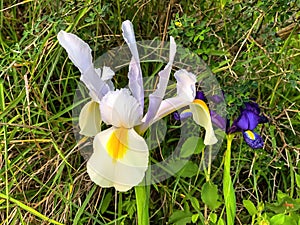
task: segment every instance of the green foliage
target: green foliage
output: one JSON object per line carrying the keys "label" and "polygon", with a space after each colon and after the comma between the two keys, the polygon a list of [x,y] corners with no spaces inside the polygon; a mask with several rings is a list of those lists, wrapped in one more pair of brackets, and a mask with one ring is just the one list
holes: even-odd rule
{"label": "green foliage", "polygon": [[220,197],[219,197],[218,193],[218,189],[217,185],[214,185],[214,184],[210,182],[206,182],[202,187],[201,192],[201,198],[204,204],[206,204],[209,208],[210,210],[214,210],[218,208],[221,205],[219,201],[218,201]]}
{"label": "green foliage", "polygon": [[[0,221],[4,224],[88,224],[133,224],[137,219],[137,200],[132,190],[121,195],[112,189],[103,189],[93,184],[86,173],[85,160],[80,154],[73,132],[73,122],[78,119],[72,117],[74,94],[79,81],[79,72],[67,57],[67,53],[59,46],[56,38],[59,30],[63,29],[78,35],[91,46],[94,56],[99,56],[112,48],[123,44],[120,27],[125,18],[132,20],[135,28],[137,40],[167,39],[168,34],[174,36],[176,42],[201,57],[215,74],[224,91],[227,105],[226,111],[231,122],[236,117],[243,102],[254,98],[262,107],[262,111],[269,119],[269,123],[259,126],[257,130],[265,140],[265,148],[254,151],[243,143],[241,134],[234,137],[231,149],[231,160],[226,162],[227,177],[223,178],[224,166],[223,162],[224,144],[217,153],[204,147],[202,138],[189,137],[180,150],[181,165],[175,158],[172,167],[182,168],[175,176],[151,186],[148,199],[150,224],[226,224],[227,216],[225,209],[227,203],[236,207],[236,220],[243,224],[299,224],[300,172],[299,156],[300,144],[300,71],[299,1],[231,1],[227,0],[213,1],[138,1],[134,0],[102,1],[23,1],[1,0],[0,5],[0,181]],[[151,152],[150,162],[159,161],[169,156],[177,145],[180,126],[169,117],[167,121],[167,138]],[[114,81],[118,87],[125,87],[127,70],[120,70]],[[233,185],[228,190],[231,195],[224,198],[223,181]],[[142,69],[152,74],[152,66],[146,65]],[[207,156],[215,156],[210,164]]]}

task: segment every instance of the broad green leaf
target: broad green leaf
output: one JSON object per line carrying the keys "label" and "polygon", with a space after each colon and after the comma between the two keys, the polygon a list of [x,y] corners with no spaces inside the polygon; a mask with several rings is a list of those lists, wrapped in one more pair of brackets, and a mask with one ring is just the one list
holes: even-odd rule
{"label": "broad green leaf", "polygon": [[190,212],[184,211],[177,210],[179,211],[174,211],[170,218],[169,217],[169,222],[170,224],[179,225],[185,225],[191,223],[192,219],[192,215],[194,215]]}
{"label": "broad green leaf", "polygon": [[223,219],[221,218],[220,217],[217,223],[217,225],[225,225],[225,223]]}
{"label": "broad green leaf", "polygon": [[270,225],[297,225],[297,222],[291,217],[287,215],[281,214],[276,214],[278,215],[274,215],[270,220]]}
{"label": "broad green leaf", "polygon": [[249,200],[243,200],[243,204],[246,209],[247,209],[248,213],[252,216],[256,214],[257,214],[257,210],[254,204]]}
{"label": "broad green leaf", "polygon": [[184,158],[187,158],[193,155],[194,154],[198,154],[203,150],[205,146],[203,142],[202,138],[196,137],[189,137],[184,143],[182,146],[180,156]]}
{"label": "broad green leaf", "polygon": [[214,184],[210,182],[206,182],[202,187],[201,194],[201,198],[204,203],[209,207],[209,209],[213,210],[219,207],[221,203],[218,200],[219,198],[217,185]]}
{"label": "broad green leaf", "polygon": [[198,171],[199,168],[198,167],[196,164],[190,161],[188,161],[184,167],[180,170],[178,174],[182,177],[189,178],[190,178],[196,175]]}

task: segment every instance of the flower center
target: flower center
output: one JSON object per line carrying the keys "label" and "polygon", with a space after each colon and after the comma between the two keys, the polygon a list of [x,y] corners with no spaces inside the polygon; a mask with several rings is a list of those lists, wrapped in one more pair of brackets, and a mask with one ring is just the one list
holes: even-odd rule
{"label": "flower center", "polygon": [[128,148],[128,129],[124,128],[121,127],[113,131],[107,143],[107,146],[108,154],[112,157],[113,161],[114,162],[115,162],[119,159],[123,158]]}

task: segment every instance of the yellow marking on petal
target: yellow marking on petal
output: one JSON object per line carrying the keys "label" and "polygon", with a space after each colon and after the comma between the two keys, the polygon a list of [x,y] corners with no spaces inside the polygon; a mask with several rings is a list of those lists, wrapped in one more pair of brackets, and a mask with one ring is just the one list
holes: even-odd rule
{"label": "yellow marking on petal", "polygon": [[201,106],[203,106],[201,107],[205,109],[204,110],[208,113],[209,113],[209,109],[207,105],[204,101],[199,99],[196,99],[192,102],[198,104]]}
{"label": "yellow marking on petal", "polygon": [[128,129],[124,128],[119,128],[115,130],[114,130],[111,135],[107,143],[107,147],[108,153],[113,159],[113,162],[115,162],[119,159],[123,158],[128,148]]}
{"label": "yellow marking on petal", "polygon": [[180,113],[182,114],[191,112],[191,111],[189,108],[184,110]]}
{"label": "yellow marking on petal", "polygon": [[251,140],[255,140],[255,136],[253,132],[249,130],[245,131],[246,134]]}

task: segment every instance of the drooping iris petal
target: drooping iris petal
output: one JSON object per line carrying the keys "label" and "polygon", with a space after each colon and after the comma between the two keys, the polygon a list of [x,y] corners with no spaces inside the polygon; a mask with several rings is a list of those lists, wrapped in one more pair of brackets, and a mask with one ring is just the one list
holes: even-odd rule
{"label": "drooping iris petal", "polygon": [[243,135],[244,139],[249,146],[254,149],[262,148],[264,144],[264,142],[261,136],[260,136],[256,133],[250,130],[247,130],[243,132]]}
{"label": "drooping iris petal", "polygon": [[217,104],[225,101],[224,98],[224,96],[220,95],[212,95],[210,98],[211,101]]}
{"label": "drooping iris petal", "polygon": [[131,52],[132,56],[132,58],[129,65],[129,73],[128,71],[129,84],[128,84],[133,96],[137,99],[140,105],[140,111],[143,112],[144,102],[144,90],[143,83],[142,74],[137,46],[135,37],[132,23],[128,20],[127,20],[122,23],[122,25],[123,37],[127,44]]}
{"label": "drooping iris petal", "polygon": [[149,125],[152,121],[152,120],[155,116],[162,101],[165,95],[172,67],[172,66],[176,52],[176,44],[173,37],[170,37],[170,42],[169,61],[168,63],[163,70],[159,72],[159,82],[157,86],[157,88],[153,93],[149,95],[149,105],[148,110],[144,118],[143,119],[143,124],[141,128],[141,130],[145,130]]}
{"label": "drooping iris petal", "polygon": [[79,69],[81,73],[85,72],[88,68],[93,67],[92,60],[91,50],[87,43],[86,43],[79,38],[75,35],[71,33],[68,33],[64,31],[60,31],[57,36],[59,43],[64,47],[67,52],[69,57],[75,66]]}
{"label": "drooping iris petal", "polygon": [[255,129],[259,122],[259,116],[253,112],[252,111],[244,110],[243,109],[242,113],[239,118],[238,118],[236,123],[238,127],[242,130],[251,130]]}
{"label": "drooping iris petal", "polygon": [[195,99],[190,105],[191,113],[192,111],[194,121],[199,125],[205,128],[206,131],[204,140],[204,144],[207,145],[212,145],[216,143],[218,141],[214,133],[209,110],[205,102],[201,100],[197,99]]}
{"label": "drooping iris petal", "polygon": [[98,103],[94,101],[91,101],[84,105],[84,106],[81,110],[79,117],[79,126],[81,130],[80,129],[80,134],[87,136],[94,136],[101,131],[101,117],[100,113],[99,104]]}
{"label": "drooping iris petal", "polygon": [[212,123],[221,129],[225,131],[226,131],[227,123],[227,119],[223,117],[217,113],[213,110],[210,110],[210,112]]}
{"label": "drooping iris petal", "polygon": [[137,125],[141,123],[142,116],[142,112],[140,112],[139,108],[140,106],[138,102],[131,94],[129,90],[124,88],[116,91],[110,92],[105,95],[100,103],[100,108],[102,119],[105,123],[117,127],[132,128]]}
{"label": "drooping iris petal", "polygon": [[148,158],[149,154],[147,145],[144,139],[139,135],[138,135],[134,129],[118,128],[113,127],[101,132],[95,136],[93,144],[94,151],[87,163],[87,171],[92,181],[103,187],[107,187],[114,186],[119,191],[126,191],[140,183],[144,176],[148,166]]}

